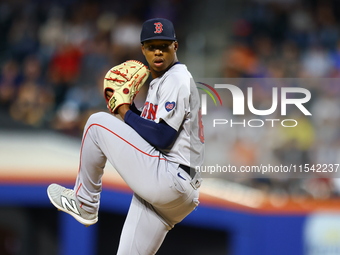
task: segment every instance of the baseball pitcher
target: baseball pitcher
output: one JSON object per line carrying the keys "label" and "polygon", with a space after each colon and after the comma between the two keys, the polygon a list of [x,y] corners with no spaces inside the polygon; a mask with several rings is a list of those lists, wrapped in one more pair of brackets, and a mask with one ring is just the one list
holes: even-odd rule
{"label": "baseball pitcher", "polygon": [[[48,197],[54,206],[72,216],[81,223],[88,226],[97,223],[102,185],[101,179],[107,159],[134,192],[130,207],[122,231],[117,255],[155,254],[161,245],[167,233],[199,205],[199,190],[201,179],[194,169],[203,163],[204,141],[200,111],[199,95],[192,77],[186,66],[178,61],[177,55],[178,45],[172,21],[160,18],[147,20],[143,25],[141,33],[141,49],[148,63],[148,68],[140,62],[133,60],[127,61],[109,70],[104,79],[104,95],[110,113],[101,112],[91,115],[85,126],[81,145],[79,170],[74,189],[68,189],[56,184],[51,184],[47,190]],[[134,106],[133,99],[151,74],[152,78],[145,103],[141,111]],[[114,115],[119,115],[124,121],[119,119]]]}

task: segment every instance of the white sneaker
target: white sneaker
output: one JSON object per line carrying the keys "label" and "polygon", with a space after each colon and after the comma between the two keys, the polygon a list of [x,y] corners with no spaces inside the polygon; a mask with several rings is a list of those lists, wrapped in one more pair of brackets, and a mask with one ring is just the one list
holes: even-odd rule
{"label": "white sneaker", "polygon": [[52,204],[58,209],[69,214],[82,224],[87,226],[95,224],[98,220],[98,214],[90,213],[81,208],[79,202],[76,200],[74,192],[72,189],[68,189],[57,184],[52,184],[48,186],[47,192],[48,196]]}

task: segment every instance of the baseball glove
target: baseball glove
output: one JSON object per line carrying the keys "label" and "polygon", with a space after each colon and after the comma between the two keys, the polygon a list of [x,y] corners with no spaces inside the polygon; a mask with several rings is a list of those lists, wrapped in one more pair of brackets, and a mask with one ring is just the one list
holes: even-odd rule
{"label": "baseball glove", "polygon": [[[138,61],[134,60],[129,60],[110,69],[105,76],[104,81],[104,96],[106,100],[108,109],[113,113],[117,114],[118,107],[124,104],[131,104],[133,100],[138,93],[140,89],[148,78],[150,73],[149,69],[142,63]],[[108,98],[106,94],[107,91],[113,92],[111,98]]]}

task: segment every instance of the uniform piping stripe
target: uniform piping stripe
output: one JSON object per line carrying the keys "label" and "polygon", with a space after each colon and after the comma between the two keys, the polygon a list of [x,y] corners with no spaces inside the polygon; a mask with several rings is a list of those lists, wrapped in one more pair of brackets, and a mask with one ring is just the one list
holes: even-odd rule
{"label": "uniform piping stripe", "polygon": [[106,130],[116,136],[120,139],[122,140],[131,146],[138,151],[142,153],[147,156],[155,158],[159,158],[161,160],[166,160],[166,159],[157,155],[152,155],[145,152],[140,149],[125,139],[120,136],[116,133],[109,129],[99,124],[91,124],[87,129],[82,140],[80,155],[80,163],[78,172],[80,171],[81,165],[81,161],[83,145],[86,138],[87,134],[89,130],[92,126],[97,126],[102,128]]}
{"label": "uniform piping stripe", "polygon": [[[82,185],[82,184],[81,182],[77,189],[75,193],[76,195],[77,196],[80,189]],[[82,207],[82,203],[81,206],[79,207]]]}

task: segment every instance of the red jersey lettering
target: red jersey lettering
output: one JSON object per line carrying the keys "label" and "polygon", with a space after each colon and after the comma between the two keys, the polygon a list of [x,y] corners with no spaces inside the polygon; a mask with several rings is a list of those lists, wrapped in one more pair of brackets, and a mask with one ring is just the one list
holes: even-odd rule
{"label": "red jersey lettering", "polygon": [[141,117],[145,118],[147,114],[149,102],[145,102],[141,116]]}
{"label": "red jersey lettering", "polygon": [[155,120],[156,118],[156,114],[158,106],[159,105],[154,105],[151,103],[150,102],[149,107],[147,119]]}
{"label": "red jersey lettering", "polygon": [[141,115],[142,117],[147,119],[154,120],[156,119],[156,112],[157,114],[158,105],[155,105],[151,103],[147,102],[145,102],[142,114]]}

